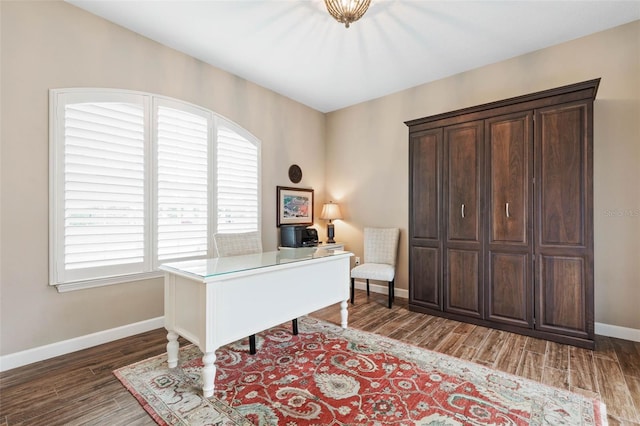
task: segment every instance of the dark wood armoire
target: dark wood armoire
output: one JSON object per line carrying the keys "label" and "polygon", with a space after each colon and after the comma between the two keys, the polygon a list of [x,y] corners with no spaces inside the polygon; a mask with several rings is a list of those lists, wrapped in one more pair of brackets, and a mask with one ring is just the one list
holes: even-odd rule
{"label": "dark wood armoire", "polygon": [[450,318],[588,348],[594,348],[593,232],[593,104],[600,79],[580,83],[406,122],[409,132],[409,304],[411,310]]}

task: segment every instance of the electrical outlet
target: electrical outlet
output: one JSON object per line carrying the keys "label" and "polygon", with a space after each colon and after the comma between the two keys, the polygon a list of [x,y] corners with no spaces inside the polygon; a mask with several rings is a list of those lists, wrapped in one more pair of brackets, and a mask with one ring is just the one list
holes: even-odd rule
{"label": "electrical outlet", "polygon": [[360,265],[360,257],[355,257],[355,264],[356,266]]}

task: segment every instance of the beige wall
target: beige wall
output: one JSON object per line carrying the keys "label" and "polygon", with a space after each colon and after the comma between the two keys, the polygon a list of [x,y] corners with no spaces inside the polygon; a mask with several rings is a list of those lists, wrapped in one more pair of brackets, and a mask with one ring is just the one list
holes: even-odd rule
{"label": "beige wall", "polygon": [[345,220],[336,223],[336,234],[357,254],[362,255],[362,227],[367,226],[396,226],[402,229],[397,286],[406,289],[408,277],[407,242],[408,220],[408,134],[404,121],[596,78],[602,78],[595,106],[594,141],[595,304],[596,322],[625,327],[640,329],[640,315],[638,305],[640,298],[640,20],[626,25],[467,72],[328,114],[327,123],[327,185],[329,196],[342,204],[346,213]]}
{"label": "beige wall", "polygon": [[288,185],[287,170],[292,162],[301,165],[305,177],[298,186],[316,189],[316,218],[323,199],[341,202],[346,220],[336,222],[336,237],[361,256],[363,226],[397,226],[402,228],[398,287],[407,289],[407,199],[408,165],[406,120],[594,78],[603,77],[595,109],[596,322],[640,329],[637,301],[640,272],[640,189],[640,22],[634,23],[325,115],[272,92],[165,47],[62,2],[0,2],[1,35],[0,94],[0,356],[161,316],[164,312],[161,280],[151,280],[60,294],[48,284],[48,89],[64,87],[114,87],[151,92],[189,101],[223,114],[262,139],[263,195],[263,241],[266,249],[275,249],[277,238],[275,223],[275,185]]}
{"label": "beige wall", "polygon": [[296,186],[315,188],[317,217],[324,196],[325,126],[324,114],[170,49],[63,2],[20,2],[0,1],[1,19],[1,104],[0,233],[0,356],[157,317],[163,316],[162,280],[157,279],[60,294],[48,284],[48,90],[52,88],[75,87],[112,87],[156,93],[188,101],[218,112],[247,129],[262,141],[262,189],[263,241],[265,249],[276,249],[276,185],[291,185],[286,173],[290,164],[298,163],[303,171],[303,180]]}

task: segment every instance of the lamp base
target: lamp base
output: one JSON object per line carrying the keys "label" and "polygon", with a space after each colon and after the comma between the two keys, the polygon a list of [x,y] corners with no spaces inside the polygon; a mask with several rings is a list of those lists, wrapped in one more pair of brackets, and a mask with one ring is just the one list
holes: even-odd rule
{"label": "lamp base", "polygon": [[331,223],[330,222],[327,226],[327,237],[328,235],[327,243],[335,243],[334,236],[335,236],[334,225]]}

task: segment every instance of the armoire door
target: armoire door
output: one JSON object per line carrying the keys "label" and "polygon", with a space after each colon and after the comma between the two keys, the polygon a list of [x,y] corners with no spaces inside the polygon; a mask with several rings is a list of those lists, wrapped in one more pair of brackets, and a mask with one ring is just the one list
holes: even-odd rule
{"label": "armoire door", "polygon": [[484,128],[482,120],[444,128],[444,197],[446,228],[444,270],[444,311],[482,318],[483,314],[483,257],[481,207],[481,196],[482,154]]}
{"label": "armoire door", "polygon": [[533,130],[533,112],[529,111],[492,118],[485,121],[485,136],[487,191],[486,199],[488,203],[486,249],[487,256],[485,282],[486,293],[485,298],[486,318],[498,322],[529,328],[533,328],[533,307],[532,224]]}
{"label": "armoire door", "polygon": [[592,182],[593,170],[592,123],[591,118],[593,105],[591,101],[580,101],[536,110],[535,116],[536,212],[535,232],[536,276],[535,302],[537,329],[570,336],[593,339],[593,217]]}
{"label": "armoire door", "polygon": [[443,130],[439,128],[412,135],[410,141],[410,168],[411,172],[410,185],[410,253],[409,266],[410,270],[409,297],[409,304],[438,310],[442,310],[442,274],[441,267],[442,259],[441,220],[441,178],[442,146]]}

